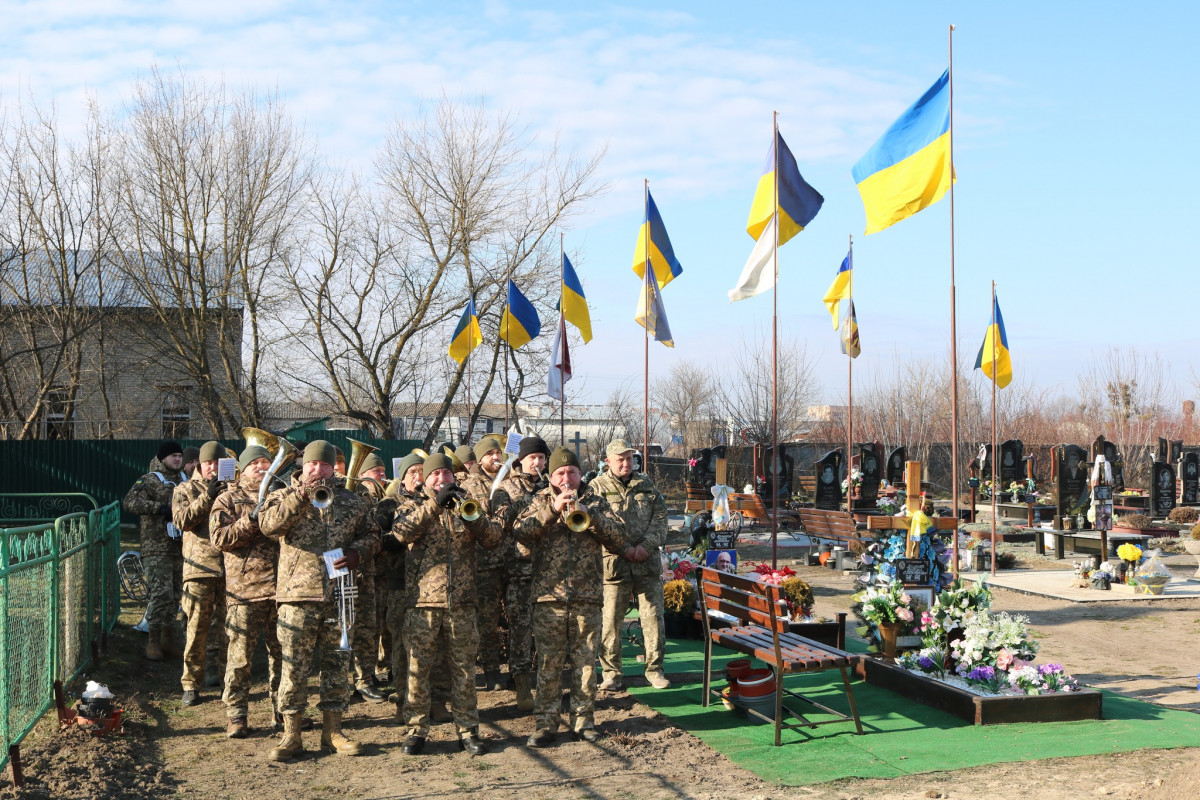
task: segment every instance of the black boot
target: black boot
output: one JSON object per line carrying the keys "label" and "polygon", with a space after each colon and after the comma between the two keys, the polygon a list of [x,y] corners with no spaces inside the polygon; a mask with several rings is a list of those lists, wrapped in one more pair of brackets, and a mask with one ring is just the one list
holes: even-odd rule
{"label": "black boot", "polygon": [[473,727],[468,730],[465,736],[460,736],[459,743],[460,749],[465,751],[474,756],[485,754],[487,751],[486,743],[478,736],[478,727]]}
{"label": "black boot", "polygon": [[557,736],[556,732],[548,730],[542,730],[529,737],[527,741],[527,746],[533,748],[541,748],[546,747],[553,743],[557,740]]}
{"label": "black boot", "polygon": [[404,742],[401,748],[401,752],[406,755],[418,755],[422,753],[426,743],[426,738],[415,735],[410,735]]}

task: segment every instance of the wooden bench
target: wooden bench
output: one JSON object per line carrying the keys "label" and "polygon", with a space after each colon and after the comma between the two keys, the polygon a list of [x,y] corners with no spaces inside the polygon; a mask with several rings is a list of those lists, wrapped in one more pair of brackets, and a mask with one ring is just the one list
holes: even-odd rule
{"label": "wooden bench", "polygon": [[848,544],[855,541],[866,542],[852,515],[848,512],[809,508],[803,508],[796,511],[804,533],[815,547],[818,538],[844,542]]}
{"label": "wooden bench", "polygon": [[815,498],[817,478],[813,475],[800,476],[796,479],[802,493],[811,498]]}
{"label": "wooden bench", "polygon": [[[759,659],[773,671],[776,689],[774,718],[769,717],[752,708],[746,708],[746,712],[775,725],[774,746],[781,746],[781,729],[812,728],[822,725],[853,721],[858,735],[863,733],[849,676],[860,657],[840,649],[788,632],[788,620],[778,612],[781,608],[779,587],[702,566],[697,572],[705,640],[702,706],[708,707],[714,694],[720,696],[720,690],[712,688],[712,649],[714,644]],[[783,675],[834,670],[840,670],[850,713],[846,715],[784,687]],[[835,717],[815,722],[783,704],[785,694]],[[734,619],[731,627],[715,628],[710,625],[709,616],[714,611]],[[784,722],[785,714],[796,718],[800,722]]]}

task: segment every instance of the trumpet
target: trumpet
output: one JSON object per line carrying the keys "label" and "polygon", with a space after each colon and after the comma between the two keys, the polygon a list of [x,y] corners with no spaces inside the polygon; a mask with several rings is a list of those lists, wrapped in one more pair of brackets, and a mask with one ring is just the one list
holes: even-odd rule
{"label": "trumpet", "polygon": [[481,508],[478,502],[469,498],[456,498],[452,506],[452,510],[459,515],[461,519],[467,522],[473,521],[479,518],[482,512]]}
{"label": "trumpet", "polygon": [[323,480],[314,484],[310,490],[312,506],[318,510],[322,510],[330,506],[333,501],[333,487],[327,482]]}
{"label": "trumpet", "polygon": [[564,522],[570,531],[577,533],[583,532],[591,526],[591,517],[586,507],[578,503],[578,501],[571,501],[566,508],[566,512],[563,517]]}
{"label": "trumpet", "polygon": [[355,601],[358,595],[358,588],[355,583],[353,570],[349,570],[344,574],[337,576],[334,588],[334,598],[337,605],[337,622],[341,631],[341,635],[338,650],[345,652],[353,650],[350,641],[350,633],[355,621]]}

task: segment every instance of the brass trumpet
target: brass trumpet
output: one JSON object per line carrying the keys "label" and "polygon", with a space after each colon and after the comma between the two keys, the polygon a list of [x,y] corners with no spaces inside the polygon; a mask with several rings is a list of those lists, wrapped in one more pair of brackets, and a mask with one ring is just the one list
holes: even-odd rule
{"label": "brass trumpet", "polygon": [[319,481],[313,485],[310,491],[311,497],[311,503],[314,508],[321,510],[330,506],[333,500],[333,488],[327,481]]}
{"label": "brass trumpet", "polygon": [[567,513],[563,516],[564,522],[570,531],[577,533],[583,532],[591,526],[591,517],[586,507],[581,505],[576,501],[571,501],[567,507]]}
{"label": "brass trumpet", "polygon": [[469,498],[459,499],[456,498],[451,509],[462,519],[467,522],[473,521],[479,518],[482,512],[481,508],[478,502]]}

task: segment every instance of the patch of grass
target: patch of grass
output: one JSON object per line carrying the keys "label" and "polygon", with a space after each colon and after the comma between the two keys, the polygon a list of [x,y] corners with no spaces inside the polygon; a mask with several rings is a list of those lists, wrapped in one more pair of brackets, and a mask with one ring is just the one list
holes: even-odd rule
{"label": "patch of grass", "polygon": [[471,762],[472,768],[476,771],[485,771],[497,768],[497,764],[489,763],[475,760]]}

